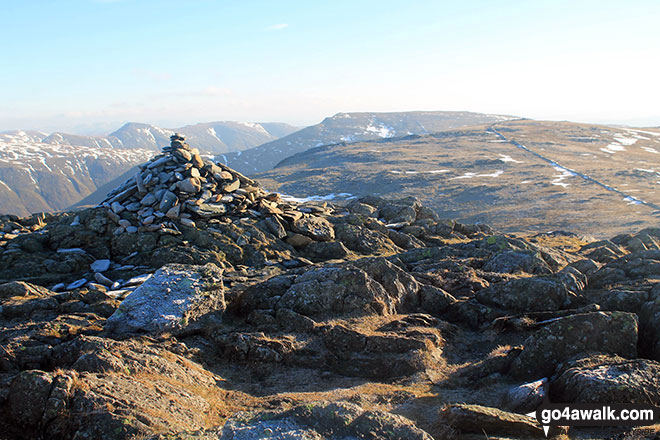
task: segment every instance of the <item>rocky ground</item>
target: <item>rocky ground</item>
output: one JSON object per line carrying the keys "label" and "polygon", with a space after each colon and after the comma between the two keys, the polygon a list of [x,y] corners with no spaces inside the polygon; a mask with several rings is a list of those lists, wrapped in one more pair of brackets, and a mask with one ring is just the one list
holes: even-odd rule
{"label": "rocky ground", "polygon": [[[56,215],[0,218],[0,438],[57,439],[418,439],[537,438],[545,435],[534,419],[524,416],[546,397],[555,402],[660,402],[660,227],[595,242],[567,232],[521,236],[497,233],[484,225],[469,225],[443,219],[413,198],[391,199],[365,197],[340,204],[287,202],[231,169],[205,161],[179,137],[174,137],[171,145],[96,208]],[[563,429],[550,434],[562,438],[649,438],[655,427],[646,428]]]}

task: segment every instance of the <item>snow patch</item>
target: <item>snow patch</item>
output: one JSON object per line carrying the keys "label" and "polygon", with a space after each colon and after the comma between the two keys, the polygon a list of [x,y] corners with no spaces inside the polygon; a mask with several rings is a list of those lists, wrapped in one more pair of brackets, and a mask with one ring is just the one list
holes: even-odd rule
{"label": "snow patch", "polygon": [[346,200],[350,199],[355,198],[352,194],[348,193],[333,193],[326,195],[314,195],[302,198],[297,197],[283,194],[281,194],[281,200],[302,203],[310,202],[329,201],[338,199],[342,199]]}

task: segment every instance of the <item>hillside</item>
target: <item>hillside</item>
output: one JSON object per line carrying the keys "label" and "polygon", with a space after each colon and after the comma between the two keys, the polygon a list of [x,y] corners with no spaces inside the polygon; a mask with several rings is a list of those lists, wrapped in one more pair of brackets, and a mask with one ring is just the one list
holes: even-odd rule
{"label": "hillside", "polygon": [[[201,440],[260,439],[469,440],[480,438],[615,438],[650,439],[658,427],[545,427],[527,414],[552,402],[605,405],[634,402],[647,405],[660,404],[660,282],[660,229],[651,227],[597,242],[568,232],[508,235],[481,224],[467,224],[440,217],[413,197],[390,199],[368,196],[345,203],[297,202],[262,188],[258,182],[205,159],[180,136],[172,136],[171,144],[110,193],[100,206],[73,212],[17,218],[0,215],[0,431],[5,438]],[[617,132],[616,147],[633,141]],[[518,123],[493,129],[524,130]]]}
{"label": "hillside", "polygon": [[432,134],[366,142],[348,143],[314,148],[284,160],[273,170],[256,175],[266,187],[287,194],[301,197],[346,193],[357,197],[372,194],[390,197],[416,196],[443,216],[470,222],[483,222],[511,232],[568,229],[599,237],[625,232],[631,228],[657,225],[660,196],[655,190],[660,179],[658,156],[660,152],[660,130],[623,128],[571,123],[521,120],[484,125]]}
{"label": "hillside", "polygon": [[340,113],[325,119],[320,123],[303,129],[277,140],[266,143],[257,147],[239,152],[220,155],[216,159],[246,174],[252,174],[269,170],[283,159],[313,147],[341,142],[351,142],[375,139],[384,139],[414,134],[422,134],[431,133],[447,129],[511,119],[516,119],[510,116],[495,115],[467,112],[445,112],[437,111],[433,112],[352,113]]}

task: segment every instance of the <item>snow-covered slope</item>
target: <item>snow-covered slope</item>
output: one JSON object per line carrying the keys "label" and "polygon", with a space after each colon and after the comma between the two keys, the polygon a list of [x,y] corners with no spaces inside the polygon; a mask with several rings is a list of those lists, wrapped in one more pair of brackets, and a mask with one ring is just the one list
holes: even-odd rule
{"label": "snow-covered slope", "polygon": [[149,159],[155,152],[144,149],[117,149],[106,143],[102,142],[102,138],[80,137],[88,140],[99,139],[98,144],[87,146],[71,145],[65,137],[55,134],[49,136],[44,133],[15,131],[0,134],[0,212],[21,215],[27,215],[34,212],[63,210],[94,191],[99,187],[132,167]]}

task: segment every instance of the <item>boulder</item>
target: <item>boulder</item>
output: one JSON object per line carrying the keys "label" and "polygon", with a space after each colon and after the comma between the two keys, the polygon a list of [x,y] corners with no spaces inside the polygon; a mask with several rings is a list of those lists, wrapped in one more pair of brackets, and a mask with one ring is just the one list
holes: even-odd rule
{"label": "boulder", "polygon": [[531,437],[545,438],[545,436],[541,426],[537,423],[536,419],[525,415],[513,413],[494,408],[479,405],[461,404],[453,404],[443,408],[440,414],[440,421],[446,423],[457,432],[464,433],[474,433],[488,437],[513,436],[526,438]]}
{"label": "boulder", "polygon": [[307,236],[317,241],[329,241],[335,239],[335,233],[333,225],[327,220],[320,217],[310,216],[301,218],[292,223],[293,229],[297,232]]}
{"label": "boulder", "polygon": [[578,314],[550,320],[539,329],[525,341],[523,352],[513,361],[512,372],[515,376],[530,378],[552,375],[557,365],[576,356],[587,352],[617,354],[625,357],[634,358],[637,354],[638,319],[634,313],[616,312],[598,312]]}
{"label": "boulder", "polygon": [[106,328],[117,334],[123,334],[135,332],[156,332],[180,330],[194,325],[201,325],[202,320],[218,318],[225,308],[221,269],[211,263],[203,266],[171,264],[162,267],[149,279],[124,299],[117,310],[106,322]]}
{"label": "boulder", "polygon": [[644,359],[625,359],[617,356],[597,355],[568,362],[559,370],[557,379],[552,382],[550,392],[553,400],[562,402],[589,403],[607,404],[612,403],[633,403],[658,405],[660,401],[660,362]]}
{"label": "boulder", "polygon": [[483,304],[498,307],[502,309],[522,312],[527,311],[540,311],[557,310],[567,305],[569,300],[569,292],[564,283],[552,278],[532,277],[534,278],[520,278],[501,283],[494,284],[487,288],[479,291],[476,297]]}
{"label": "boulder", "polygon": [[551,270],[547,263],[536,253],[529,251],[505,251],[495,255],[484,265],[483,270],[485,271],[501,273],[512,273],[523,272],[533,274],[550,274]]}

